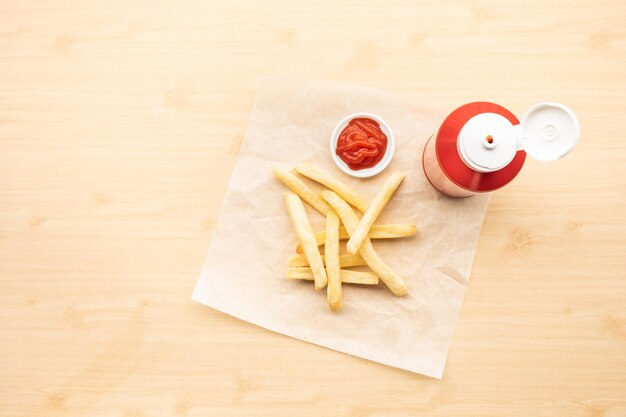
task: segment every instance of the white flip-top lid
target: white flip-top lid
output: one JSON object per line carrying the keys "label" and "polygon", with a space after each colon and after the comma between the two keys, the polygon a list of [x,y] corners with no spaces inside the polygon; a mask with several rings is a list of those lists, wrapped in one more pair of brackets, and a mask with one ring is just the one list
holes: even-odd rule
{"label": "white flip-top lid", "polygon": [[532,158],[543,161],[554,161],[568,154],[578,142],[580,131],[579,121],[573,111],[564,105],[557,103],[544,102],[531,107],[524,115],[520,122],[518,134],[518,148],[526,151]]}
{"label": "white flip-top lid", "polygon": [[578,141],[580,130],[578,119],[572,110],[559,103],[544,102],[535,105],[528,110],[522,118],[519,125],[514,125],[504,116],[494,113],[482,113],[473,117],[464,125],[459,134],[458,143],[459,153],[466,164],[478,172],[492,172],[501,169],[510,163],[518,150],[523,150],[534,159],[544,161],[554,161],[566,155],[571,151]]}

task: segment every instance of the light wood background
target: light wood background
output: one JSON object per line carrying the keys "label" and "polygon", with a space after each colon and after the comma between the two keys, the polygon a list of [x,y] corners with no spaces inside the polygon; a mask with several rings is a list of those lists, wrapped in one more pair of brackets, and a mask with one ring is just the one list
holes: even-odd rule
{"label": "light wood background", "polygon": [[[0,416],[320,416],[517,416],[618,417],[626,414],[626,2],[622,1],[360,1],[316,0],[296,5],[294,1],[0,1]],[[568,158],[551,164],[530,161],[514,183],[493,195],[482,231],[472,275],[443,381],[408,373],[277,335],[189,301],[210,240],[260,79],[268,74],[348,81],[398,92],[449,109],[477,98],[501,103],[520,115],[536,101],[562,101],[576,110],[582,125],[581,143]]]}

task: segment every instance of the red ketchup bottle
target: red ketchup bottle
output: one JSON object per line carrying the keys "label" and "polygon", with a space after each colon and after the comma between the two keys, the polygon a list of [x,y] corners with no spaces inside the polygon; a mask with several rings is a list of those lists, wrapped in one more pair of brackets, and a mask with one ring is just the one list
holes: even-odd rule
{"label": "red ketchup bottle", "polygon": [[486,102],[474,102],[462,106],[453,111],[444,121],[436,134],[431,137],[425,147],[422,159],[423,167],[427,178],[434,187],[443,193],[453,197],[465,197],[496,190],[511,182],[522,168],[527,154],[536,160],[553,161],[562,157],[569,153],[578,141],[580,129],[577,117],[570,109],[561,104],[544,102],[531,107],[524,115],[520,122],[512,112],[497,104]]}

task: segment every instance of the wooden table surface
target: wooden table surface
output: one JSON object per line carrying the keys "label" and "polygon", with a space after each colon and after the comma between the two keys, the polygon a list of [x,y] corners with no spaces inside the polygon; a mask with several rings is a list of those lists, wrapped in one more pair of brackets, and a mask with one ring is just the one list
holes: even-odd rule
{"label": "wooden table surface", "polygon": [[[625,1],[483,1],[377,2],[316,0],[296,5],[291,1],[3,1],[0,11],[0,416],[401,416],[561,416],[615,417],[626,415],[626,5]],[[515,182],[492,196],[479,242],[471,280],[442,381],[405,372],[271,333],[189,301],[212,234],[260,79],[268,74],[348,81],[406,94],[412,99],[448,108],[479,99],[499,102],[520,115],[536,101],[563,101],[577,112],[582,126],[581,142],[569,157],[551,164],[530,161]]]}

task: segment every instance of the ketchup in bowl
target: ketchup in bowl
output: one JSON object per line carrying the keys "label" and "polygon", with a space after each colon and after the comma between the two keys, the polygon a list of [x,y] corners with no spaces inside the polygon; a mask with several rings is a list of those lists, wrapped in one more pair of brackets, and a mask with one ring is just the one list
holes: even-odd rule
{"label": "ketchup in bowl", "polygon": [[351,120],[348,124],[341,132],[338,138],[335,152],[340,159],[352,170],[360,170],[370,168],[376,166],[381,160],[385,154],[388,144],[388,139],[384,132],[382,131],[378,122],[369,118],[359,117]]}

